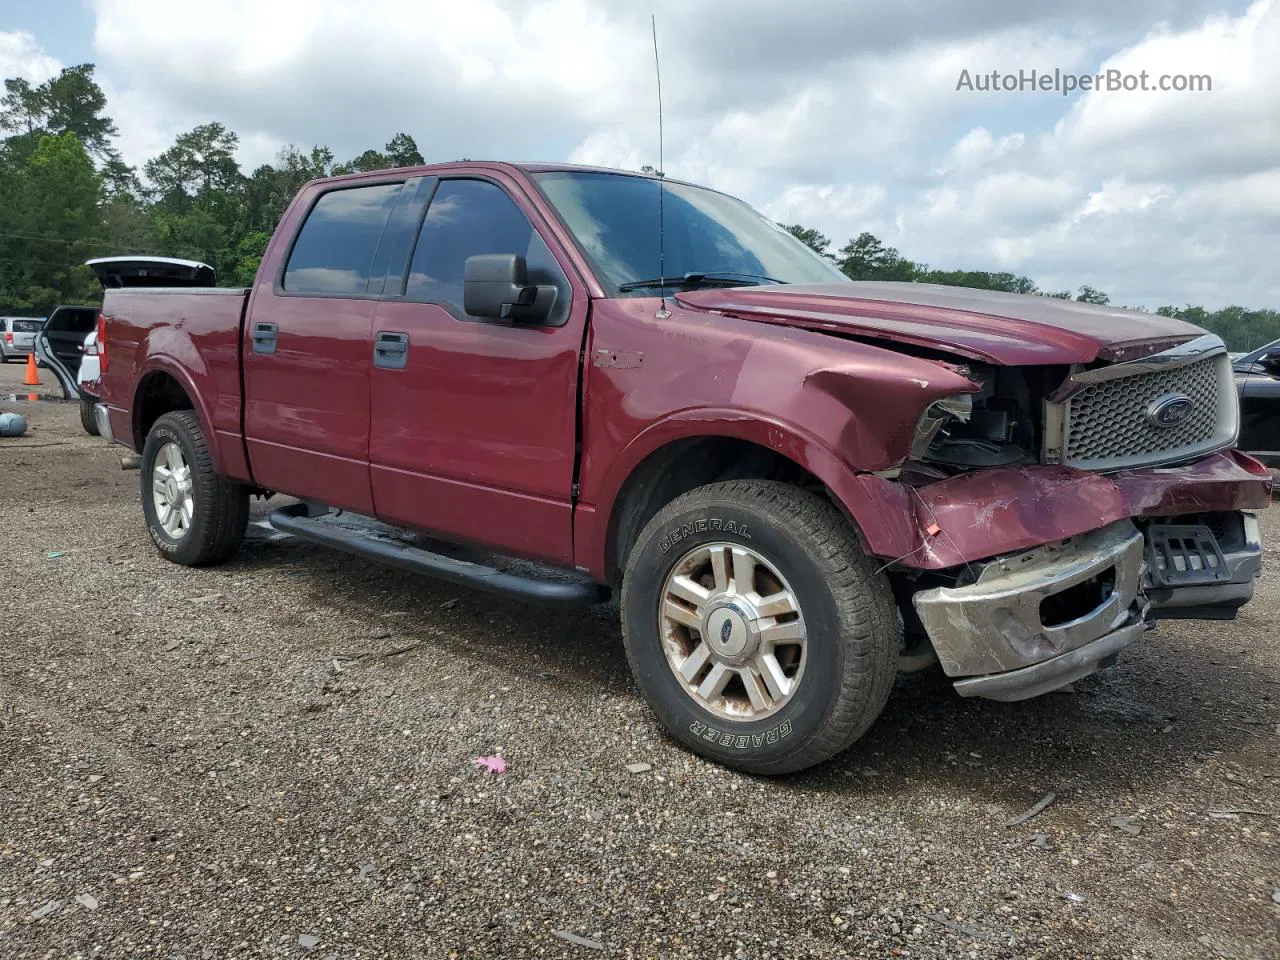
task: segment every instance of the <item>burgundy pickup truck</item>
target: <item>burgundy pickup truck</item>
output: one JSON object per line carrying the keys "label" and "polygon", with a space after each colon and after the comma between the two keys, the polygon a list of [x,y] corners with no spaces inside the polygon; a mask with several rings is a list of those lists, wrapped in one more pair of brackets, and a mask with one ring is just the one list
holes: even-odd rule
{"label": "burgundy pickup truck", "polygon": [[[304,187],[277,228],[252,289],[218,289],[202,264],[117,258],[96,263],[105,286],[100,431],[141,453],[141,501],[152,540],[174,562],[198,566],[230,558],[245,532],[251,495],[297,498],[271,515],[278,528],[349,552],[528,601],[578,606],[620,595],[622,633],[635,678],[662,724],[683,744],[721,763],[762,774],[794,771],[826,759],[855,741],[880,714],[898,671],[939,664],[961,695],[1016,700],[1051,691],[1109,664],[1160,617],[1229,618],[1251,597],[1262,554],[1255,511],[1270,503],[1269,471],[1234,449],[1239,414],[1229,357],[1218,339],[1175,319],[1067,301],[916,284],[856,283],[738,200],[693,185],[597,168],[465,162],[322,180]],[[492,562],[463,561],[439,542],[482,547]]]}

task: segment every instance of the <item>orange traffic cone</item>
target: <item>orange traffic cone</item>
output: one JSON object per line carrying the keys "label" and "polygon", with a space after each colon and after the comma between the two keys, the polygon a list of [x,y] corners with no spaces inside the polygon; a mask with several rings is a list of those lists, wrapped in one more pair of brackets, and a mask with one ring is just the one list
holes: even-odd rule
{"label": "orange traffic cone", "polygon": [[33,386],[42,385],[39,378],[36,360],[34,353],[29,353],[28,356],[24,385]]}

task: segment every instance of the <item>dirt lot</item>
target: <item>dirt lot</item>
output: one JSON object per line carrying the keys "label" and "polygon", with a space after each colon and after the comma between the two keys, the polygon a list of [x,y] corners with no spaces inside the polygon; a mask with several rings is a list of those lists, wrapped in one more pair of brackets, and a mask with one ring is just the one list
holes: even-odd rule
{"label": "dirt lot", "polygon": [[[1235,624],[1165,623],[1109,671],[1066,693],[1016,705],[963,701],[937,680],[905,679],[873,732],[837,761],[806,775],[768,782],[730,773],[693,758],[664,739],[630,683],[613,607],[568,614],[537,611],[346,558],[257,528],[236,561],[212,571],[181,569],[159,559],[142,531],[135,474],[120,471],[117,452],[81,432],[73,405],[0,402],[30,416],[34,429],[22,440],[0,440],[4,533],[0,580],[0,957],[591,957],[1280,957],[1280,638],[1280,583],[1271,560],[1257,600]],[[1003,825],[1053,789],[1057,801],[1023,826]],[[500,752],[510,769],[498,778],[477,771],[472,758]],[[16,365],[0,369],[0,397],[22,378]],[[603,953],[555,935],[559,930],[600,943]]]}

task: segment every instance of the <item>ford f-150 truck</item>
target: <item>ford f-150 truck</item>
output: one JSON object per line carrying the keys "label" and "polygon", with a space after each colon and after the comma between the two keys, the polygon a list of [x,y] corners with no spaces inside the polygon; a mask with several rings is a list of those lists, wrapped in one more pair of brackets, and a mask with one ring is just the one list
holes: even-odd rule
{"label": "ford f-150 truck", "polygon": [[[104,284],[99,430],[141,454],[141,503],[150,535],[164,557],[193,566],[231,557],[245,532],[251,495],[286,494],[298,500],[271,514],[279,529],[360,555],[529,601],[566,605],[600,602],[619,592],[623,640],[638,685],[671,736],[714,761],[761,774],[794,771],[824,760],[854,742],[880,714],[898,671],[937,662],[961,695],[1016,701],[1062,687],[1110,663],[1160,617],[1229,618],[1251,597],[1262,554],[1255,511],[1270,503],[1269,471],[1234,449],[1239,413],[1229,357],[1219,339],[1174,318],[1048,298],[915,284],[857,283],[737,199],[694,185],[629,173],[567,166],[463,162],[328,179],[306,185],[283,216],[251,289],[218,289],[203,264],[118,257],[95,264]],[[430,545],[440,540],[534,563],[468,562]]]}

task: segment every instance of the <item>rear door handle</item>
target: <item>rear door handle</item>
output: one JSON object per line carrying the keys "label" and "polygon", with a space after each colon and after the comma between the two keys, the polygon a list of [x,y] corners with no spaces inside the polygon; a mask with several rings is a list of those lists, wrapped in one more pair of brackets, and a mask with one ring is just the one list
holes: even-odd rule
{"label": "rear door handle", "polygon": [[374,345],[374,366],[385,369],[405,369],[407,365],[409,345],[409,337],[406,333],[382,331],[377,334]]}
{"label": "rear door handle", "polygon": [[277,323],[263,322],[254,323],[252,335],[253,352],[261,354],[275,354],[277,345],[278,327]]}

